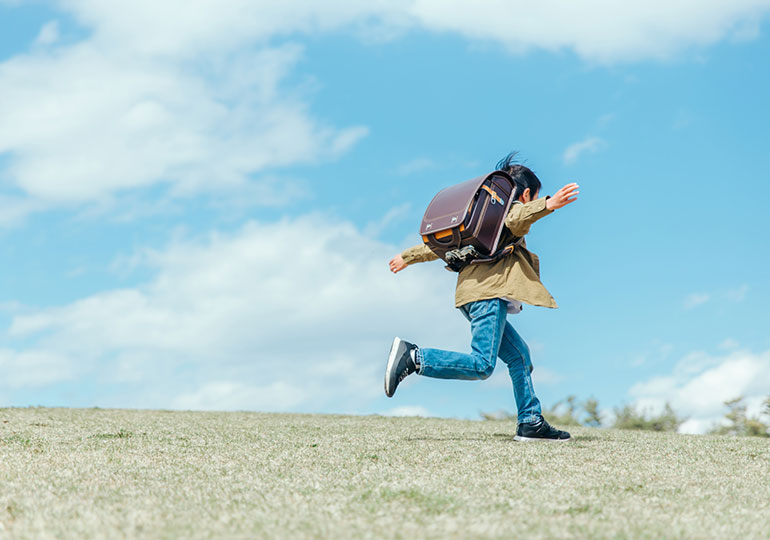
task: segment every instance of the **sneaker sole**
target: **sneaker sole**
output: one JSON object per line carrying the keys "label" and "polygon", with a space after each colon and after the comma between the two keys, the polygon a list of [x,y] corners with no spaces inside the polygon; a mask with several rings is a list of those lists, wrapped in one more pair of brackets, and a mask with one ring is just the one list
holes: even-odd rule
{"label": "sneaker sole", "polygon": [[393,365],[396,360],[397,352],[402,341],[399,337],[395,337],[391,347],[387,365],[386,369],[384,385],[385,392],[387,397],[392,397],[395,393],[388,393],[388,389],[390,385],[392,372],[393,370]]}
{"label": "sneaker sole", "polygon": [[516,435],[513,440],[515,441],[524,442],[567,442],[572,441],[572,438],[562,439],[541,438],[533,437],[527,437]]}

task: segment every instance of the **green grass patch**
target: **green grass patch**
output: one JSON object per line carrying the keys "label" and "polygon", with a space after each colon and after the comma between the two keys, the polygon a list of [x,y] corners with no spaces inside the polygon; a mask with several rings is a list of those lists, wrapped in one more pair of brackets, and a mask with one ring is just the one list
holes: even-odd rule
{"label": "green grass patch", "polygon": [[134,437],[134,433],[125,429],[121,429],[115,433],[107,433],[91,435],[90,438],[97,439],[126,439]]}

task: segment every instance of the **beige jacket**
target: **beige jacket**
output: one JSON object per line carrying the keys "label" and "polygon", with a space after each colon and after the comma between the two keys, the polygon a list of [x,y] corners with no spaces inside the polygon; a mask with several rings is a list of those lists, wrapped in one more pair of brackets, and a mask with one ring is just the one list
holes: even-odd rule
{"label": "beige jacket", "polygon": [[[494,298],[508,298],[532,305],[553,308],[557,307],[556,302],[540,281],[539,257],[526,248],[526,243],[522,242],[512,254],[497,262],[470,265],[461,270],[458,275],[455,300],[455,306],[459,307],[470,302]],[[546,208],[546,197],[524,204],[513,204],[505,220],[506,227],[503,231],[499,245],[503,246],[512,242],[514,238],[526,235],[534,222],[553,212]],[[407,265],[439,259],[426,245],[422,244],[407,249],[401,255]]]}

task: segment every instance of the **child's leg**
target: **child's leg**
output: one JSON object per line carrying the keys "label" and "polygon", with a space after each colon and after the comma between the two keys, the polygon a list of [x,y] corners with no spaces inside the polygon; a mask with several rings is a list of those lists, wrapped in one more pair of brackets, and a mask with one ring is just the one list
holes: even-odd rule
{"label": "child's leg", "polygon": [[491,375],[494,369],[499,350],[507,315],[507,304],[499,299],[491,299],[471,303],[461,307],[462,312],[471,323],[472,340],[471,345],[472,350],[471,354],[461,353],[436,349],[421,348],[419,352],[420,362],[420,369],[419,374],[434,378],[474,380],[479,379],[485,379]]}
{"label": "child's leg", "polygon": [[507,364],[513,387],[518,413],[518,423],[526,423],[539,421],[541,417],[541,404],[535,393],[531,377],[533,366],[531,361],[529,348],[510,323],[506,322],[499,351],[500,358]]}

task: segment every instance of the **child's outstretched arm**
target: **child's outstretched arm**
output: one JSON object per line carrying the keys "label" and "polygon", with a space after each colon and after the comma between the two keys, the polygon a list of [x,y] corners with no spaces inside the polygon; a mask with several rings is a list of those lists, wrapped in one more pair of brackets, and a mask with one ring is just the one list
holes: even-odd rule
{"label": "child's outstretched arm", "polygon": [[505,220],[506,227],[516,236],[520,237],[526,235],[534,222],[558,209],[563,207],[573,202],[577,199],[579,185],[572,183],[566,185],[557,191],[553,196],[537,199],[524,204],[513,204]]}
{"label": "child's outstretched arm", "polygon": [[424,243],[407,249],[400,254],[396,255],[389,263],[390,270],[394,273],[397,273],[404,269],[409,265],[415,263],[437,260],[439,257],[434,254]]}

